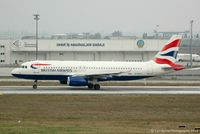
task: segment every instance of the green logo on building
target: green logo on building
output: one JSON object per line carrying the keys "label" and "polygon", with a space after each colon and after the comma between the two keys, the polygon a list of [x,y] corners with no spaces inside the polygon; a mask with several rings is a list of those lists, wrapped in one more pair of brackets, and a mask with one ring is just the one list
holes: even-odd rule
{"label": "green logo on building", "polygon": [[138,40],[137,43],[138,48],[143,48],[144,44],[144,41],[142,40]]}

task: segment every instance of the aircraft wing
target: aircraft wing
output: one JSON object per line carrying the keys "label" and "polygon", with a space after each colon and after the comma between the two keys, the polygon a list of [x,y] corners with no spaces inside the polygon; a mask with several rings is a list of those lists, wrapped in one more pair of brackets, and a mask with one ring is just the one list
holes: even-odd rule
{"label": "aircraft wing", "polygon": [[72,77],[77,77],[75,76],[80,77],[93,78],[94,79],[103,78],[113,76],[118,76],[124,73],[130,73],[130,71],[126,71],[122,72],[118,71],[120,72],[101,72],[97,73],[99,72],[95,73],[81,73],[71,74]]}

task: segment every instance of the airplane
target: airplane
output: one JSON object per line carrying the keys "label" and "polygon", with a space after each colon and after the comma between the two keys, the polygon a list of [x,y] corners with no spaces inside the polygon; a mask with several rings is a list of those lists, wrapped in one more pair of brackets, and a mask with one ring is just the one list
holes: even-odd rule
{"label": "airplane", "polygon": [[12,70],[11,74],[15,77],[19,78],[28,79],[34,80],[33,87],[35,89],[37,88],[37,84],[38,80],[56,80],[60,81],[60,84],[65,84],[69,86],[86,86],[90,89],[100,90],[100,86],[99,82],[110,81],[126,81],[142,79],[152,77],[158,76],[180,70],[184,69],[183,65],[175,63],[176,61],[177,55],[182,39],[181,35],[173,35],[171,38],[164,46],[156,55],[152,60],[144,62],[135,62],[99,61],[42,61],[36,60],[38,61],[32,61],[21,64],[21,66]]}
{"label": "airplane", "polygon": [[[190,57],[191,55],[187,53],[179,53],[177,56],[177,61],[181,62],[185,62],[190,61]],[[200,55],[196,54],[192,54],[192,61],[195,62],[199,62],[200,60]]]}

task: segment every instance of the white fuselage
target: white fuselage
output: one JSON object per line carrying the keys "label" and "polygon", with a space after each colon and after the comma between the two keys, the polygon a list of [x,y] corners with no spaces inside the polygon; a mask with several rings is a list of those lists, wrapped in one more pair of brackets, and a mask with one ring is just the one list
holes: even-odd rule
{"label": "white fuselage", "polygon": [[[96,61],[33,61],[31,62],[27,62],[21,65],[21,67],[19,68],[14,69],[12,72],[13,75],[20,78],[31,79],[38,79],[36,80],[45,79],[49,80],[47,79],[61,80],[65,77],[74,76],[101,76],[101,75],[106,77],[110,75],[118,77],[120,77],[124,76],[129,77],[129,76],[133,77],[132,79],[128,77],[128,80],[134,80],[134,75],[140,78],[144,77],[150,77],[159,75],[170,72],[173,70],[167,71],[162,69],[162,67],[168,67],[168,65],[159,65],[154,62],[155,61],[141,62],[118,62],[112,61],[114,62]],[[124,79],[119,79],[119,80],[123,80]]]}

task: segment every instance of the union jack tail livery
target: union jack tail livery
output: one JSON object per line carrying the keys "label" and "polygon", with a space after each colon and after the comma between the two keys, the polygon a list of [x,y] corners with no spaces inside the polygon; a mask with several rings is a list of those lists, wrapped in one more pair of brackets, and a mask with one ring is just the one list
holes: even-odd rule
{"label": "union jack tail livery", "polygon": [[171,37],[171,38],[165,45],[157,54],[154,59],[154,61],[158,64],[165,64],[169,65],[172,69],[176,70],[180,70],[184,69],[183,66],[184,65],[174,63],[176,62],[176,60],[177,56],[182,37],[181,35],[175,35]]}

